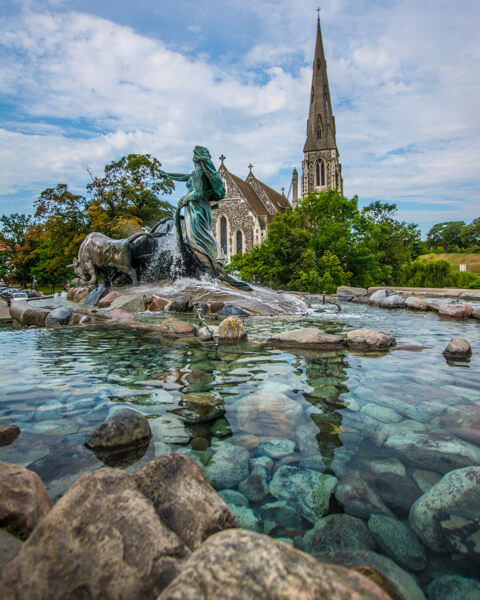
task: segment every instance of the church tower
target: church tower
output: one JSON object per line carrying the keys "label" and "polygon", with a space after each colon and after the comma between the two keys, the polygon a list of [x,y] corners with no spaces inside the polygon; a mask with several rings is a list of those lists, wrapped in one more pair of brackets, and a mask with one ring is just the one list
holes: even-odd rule
{"label": "church tower", "polygon": [[343,195],[343,181],[336,142],[335,119],[333,115],[327,75],[327,70],[323,47],[319,16],[318,15],[315,52],[313,67],[312,81],[306,142],[304,148],[304,159],[302,163],[301,195],[302,199],[311,192],[327,191],[329,189],[336,189]]}

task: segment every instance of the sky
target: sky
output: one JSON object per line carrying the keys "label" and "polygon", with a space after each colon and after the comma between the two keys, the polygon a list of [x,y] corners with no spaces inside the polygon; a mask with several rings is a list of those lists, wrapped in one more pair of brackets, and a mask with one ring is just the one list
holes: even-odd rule
{"label": "sky", "polygon": [[[294,166],[300,171],[306,132],[317,14],[315,1],[303,0],[1,0],[0,11],[0,214],[32,213],[34,201],[44,189],[65,182],[75,193],[84,193],[89,179],[87,169],[100,176],[105,165],[130,153],[153,154],[167,171],[190,171],[194,145],[207,145],[218,167],[217,157],[224,153],[229,171],[246,178],[250,161],[256,176],[276,189],[288,191]],[[425,233],[435,223],[452,220],[470,221],[480,215],[480,6],[479,0],[329,0],[321,6],[320,17],[346,197],[358,196],[361,207],[375,200],[396,203],[400,220],[417,222]],[[183,194],[183,184],[178,184],[173,199]]]}

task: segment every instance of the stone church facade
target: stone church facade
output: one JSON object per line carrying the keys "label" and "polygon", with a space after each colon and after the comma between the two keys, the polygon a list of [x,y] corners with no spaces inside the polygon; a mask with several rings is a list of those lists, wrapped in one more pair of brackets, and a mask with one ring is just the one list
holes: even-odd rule
{"label": "stone church facade", "polygon": [[[245,252],[262,243],[269,225],[276,213],[284,210],[291,205],[283,192],[280,194],[256,178],[253,173],[251,164],[249,174],[244,180],[230,172],[225,165],[223,154],[220,158],[221,163],[218,171],[224,182],[226,189],[226,196],[212,210],[212,233],[221,247],[228,262],[234,254]],[[310,192],[318,192],[334,189],[343,194],[343,181],[338,149],[336,143],[335,119],[333,115],[319,18],[318,18],[307,131],[301,180],[301,199],[305,198]],[[292,176],[292,205],[296,205],[298,201],[298,172],[294,168]]]}

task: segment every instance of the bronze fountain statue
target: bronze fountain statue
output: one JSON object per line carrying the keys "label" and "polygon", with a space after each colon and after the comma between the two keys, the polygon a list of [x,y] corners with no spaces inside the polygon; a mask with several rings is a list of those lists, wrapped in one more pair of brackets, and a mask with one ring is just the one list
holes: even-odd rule
{"label": "bronze fountain statue", "polygon": [[90,233],[81,244],[78,255],[71,266],[78,278],[91,284],[97,283],[97,273],[103,273],[105,281],[108,285],[122,277],[128,276],[133,286],[142,281],[173,280],[182,277],[193,277],[198,278],[203,274],[209,274],[232,286],[245,291],[253,291],[247,284],[232,277],[224,271],[224,256],[211,231],[212,214],[210,206],[225,197],[225,188],[222,180],[214,166],[207,148],[197,145],[194,149],[193,161],[195,166],[193,172],[187,174],[162,172],[163,176],[172,180],[186,183],[187,193],[179,200],[174,220],[165,219],[156,224],[148,231],[139,232],[128,238],[120,240],[114,240],[100,233]]}

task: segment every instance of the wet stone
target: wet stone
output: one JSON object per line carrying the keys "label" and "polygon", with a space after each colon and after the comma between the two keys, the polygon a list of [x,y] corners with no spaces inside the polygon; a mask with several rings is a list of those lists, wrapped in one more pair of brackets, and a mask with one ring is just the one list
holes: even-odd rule
{"label": "wet stone", "polygon": [[423,493],[427,492],[429,490],[441,479],[441,475],[432,471],[425,470],[419,469],[415,469],[412,473],[412,477],[415,482]]}
{"label": "wet stone", "polygon": [[393,473],[383,473],[376,478],[376,486],[384,503],[393,510],[400,514],[407,515],[413,502],[423,493],[410,477],[400,475]]}
{"label": "wet stone", "polygon": [[480,582],[476,580],[456,575],[452,575],[448,574],[433,580],[428,586],[427,591],[429,600],[480,600]]}
{"label": "wet stone", "polygon": [[72,313],[67,309],[63,307],[58,307],[51,311],[47,316],[45,320],[45,327],[53,327],[63,325],[67,325],[72,317]]}
{"label": "wet stone", "polygon": [[209,422],[221,417],[224,413],[224,408],[223,403],[218,396],[208,393],[196,392],[198,393],[190,393],[183,396],[178,403],[178,407],[170,412],[176,415],[183,421],[188,424],[193,424]]}
{"label": "wet stone", "polygon": [[395,423],[399,422],[403,420],[402,416],[398,414],[395,410],[382,406],[372,403],[368,403],[362,407],[360,412],[368,415],[384,423]]}
{"label": "wet stone", "polygon": [[305,534],[303,542],[303,549],[307,552],[312,554],[337,550],[376,550],[376,543],[363,520],[344,514],[333,514],[318,520],[315,524],[314,528],[310,530]]}
{"label": "wet stone", "polygon": [[241,506],[234,504],[228,506],[230,510],[233,514],[240,528],[250,530],[248,531],[263,532],[262,522],[256,513],[252,509],[247,506]]}
{"label": "wet stone", "polygon": [[443,356],[448,360],[466,360],[470,358],[472,354],[471,347],[469,341],[464,338],[455,337],[451,339],[449,343],[446,347],[443,352]]}
{"label": "wet stone", "polygon": [[215,421],[210,427],[210,432],[215,436],[222,439],[232,436],[232,432],[229,423],[226,418],[220,418]]}
{"label": "wet stone", "polygon": [[274,459],[277,459],[289,455],[293,453],[295,449],[295,442],[284,438],[272,438],[263,441],[258,447],[258,452],[262,454],[266,455]]}
{"label": "wet stone", "polygon": [[130,446],[142,443],[149,439],[152,435],[148,421],[143,415],[133,410],[127,409],[123,409],[115,412],[112,417],[99,427],[90,437],[86,443],[88,447],[93,449],[100,448],[116,448],[124,446]]}
{"label": "wet stone", "polygon": [[375,485],[373,478],[370,474],[358,471],[349,471],[340,481],[337,486],[335,493],[336,498],[345,508],[346,512],[352,515],[368,518],[373,513],[379,513],[393,516],[392,512],[384,503]]}
{"label": "wet stone", "polygon": [[12,443],[19,436],[21,431],[19,427],[13,424],[9,424],[5,425],[1,424],[0,427],[0,446],[6,446]]}
{"label": "wet stone", "polygon": [[185,427],[181,419],[171,414],[160,416],[160,417],[149,419],[149,424],[155,441],[162,442],[168,445],[175,444],[186,444],[191,440],[192,435]]}
{"label": "wet stone", "polygon": [[248,467],[249,455],[247,449],[228,443],[224,443],[215,453],[212,458],[205,471],[207,477],[214,488],[218,490],[235,488],[242,481],[248,477]]}
{"label": "wet stone", "polygon": [[402,567],[410,571],[421,571],[427,566],[427,559],[424,547],[413,532],[401,522],[396,519],[380,514],[374,514],[369,517],[368,527],[379,547],[398,564]]}
{"label": "wet stone", "polygon": [[225,503],[229,505],[244,506],[248,506],[249,504],[248,498],[238,491],[229,489],[219,490],[218,494],[224,501]]}
{"label": "wet stone", "polygon": [[480,447],[480,405],[471,405],[452,407],[448,407],[440,416],[441,423],[451,432],[455,435],[460,437]]}

